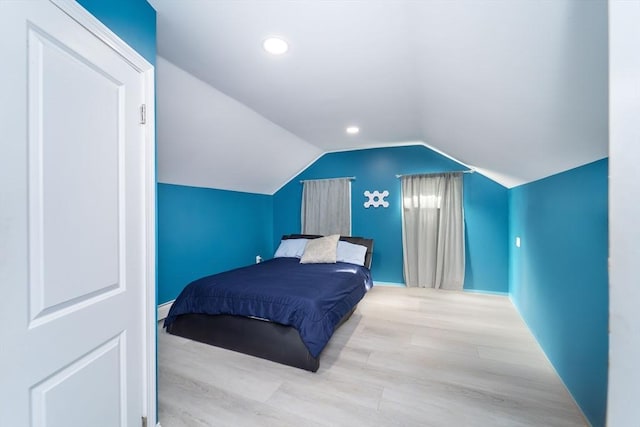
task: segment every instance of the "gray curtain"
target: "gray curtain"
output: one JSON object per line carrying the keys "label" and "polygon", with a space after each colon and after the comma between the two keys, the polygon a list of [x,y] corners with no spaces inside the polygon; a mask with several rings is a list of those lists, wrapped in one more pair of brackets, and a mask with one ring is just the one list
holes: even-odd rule
{"label": "gray curtain", "polygon": [[307,234],[329,235],[334,234],[351,235],[351,178],[338,178],[336,179],[309,180],[303,182],[303,188],[301,214],[302,233]]}
{"label": "gray curtain", "polygon": [[463,180],[462,173],[446,173],[442,174],[402,176],[404,276],[406,285],[410,287],[426,287],[459,290],[463,288],[465,265],[464,216],[462,194]]}

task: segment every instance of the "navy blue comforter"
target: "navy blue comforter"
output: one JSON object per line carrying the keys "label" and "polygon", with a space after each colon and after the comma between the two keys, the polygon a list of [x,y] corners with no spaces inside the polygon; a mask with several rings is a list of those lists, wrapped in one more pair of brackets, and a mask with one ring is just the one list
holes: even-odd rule
{"label": "navy blue comforter", "polygon": [[257,317],[295,327],[312,356],[317,357],[326,345],[340,320],[361,300],[372,283],[369,269],[349,263],[323,264],[300,264],[298,258],[276,258],[265,262],[201,278],[189,284],[174,302],[164,324],[166,328],[180,314],[226,314]]}

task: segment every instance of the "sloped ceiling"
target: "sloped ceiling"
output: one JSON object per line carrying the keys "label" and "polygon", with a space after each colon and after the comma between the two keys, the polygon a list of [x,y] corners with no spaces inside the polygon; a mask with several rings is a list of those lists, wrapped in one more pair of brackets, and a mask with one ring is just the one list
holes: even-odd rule
{"label": "sloped ceiling", "polygon": [[321,154],[321,150],[256,113],[250,109],[160,57],[157,58],[157,96],[158,178],[160,182],[267,194],[271,194]]}
{"label": "sloped ceiling", "polygon": [[[509,188],[606,157],[608,144],[607,1],[558,0],[550,1],[511,0],[307,1],[235,0],[149,0],[158,12],[158,52],[165,60],[158,65],[158,118],[159,178],[172,182],[267,193],[283,184],[322,152],[420,141],[474,168]],[[211,114],[197,129],[189,126],[205,93],[237,101],[235,108],[253,117],[256,121],[233,120],[229,114]],[[261,43],[269,35],[280,35],[291,44],[287,54],[273,57],[262,50]],[[265,135],[258,123],[269,121],[277,131]],[[355,136],[345,134],[346,125],[357,124],[362,131]],[[200,82],[190,91],[183,88],[180,79]],[[248,177],[238,170],[260,171]],[[185,145],[183,136],[190,133],[191,143]],[[203,165],[215,164],[215,172]]]}

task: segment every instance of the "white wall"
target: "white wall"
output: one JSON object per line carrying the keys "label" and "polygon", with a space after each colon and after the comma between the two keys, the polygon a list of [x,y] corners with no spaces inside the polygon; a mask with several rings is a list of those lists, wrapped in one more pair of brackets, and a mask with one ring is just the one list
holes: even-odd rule
{"label": "white wall", "polygon": [[640,276],[638,266],[640,259],[640,248],[637,243],[640,238],[640,1],[609,0],[610,66],[610,211],[610,344],[608,402],[608,412],[607,417],[609,426],[637,426],[640,419],[640,406],[637,401],[640,394]]}

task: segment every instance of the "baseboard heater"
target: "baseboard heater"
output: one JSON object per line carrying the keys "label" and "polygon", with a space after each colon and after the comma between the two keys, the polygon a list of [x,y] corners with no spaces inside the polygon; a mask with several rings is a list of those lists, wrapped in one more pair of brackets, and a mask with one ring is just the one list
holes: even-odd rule
{"label": "baseboard heater", "polygon": [[164,320],[167,316],[171,307],[175,300],[171,300],[171,301],[161,304],[157,306],[157,320],[159,321]]}

